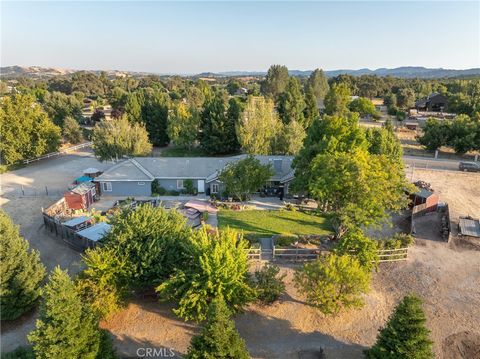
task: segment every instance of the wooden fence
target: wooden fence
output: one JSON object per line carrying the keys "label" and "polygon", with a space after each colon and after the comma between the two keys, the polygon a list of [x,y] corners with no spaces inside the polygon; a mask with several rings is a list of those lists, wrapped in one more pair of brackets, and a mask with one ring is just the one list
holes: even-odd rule
{"label": "wooden fence", "polygon": [[[272,261],[280,260],[281,261],[302,262],[313,261],[317,259],[321,256],[325,256],[331,254],[331,251],[318,248],[314,248],[310,249],[306,248],[275,248],[275,245],[272,250],[264,250],[257,248],[253,248],[247,249],[247,253],[248,259],[255,259],[259,260],[262,259]],[[379,263],[389,262],[404,261],[408,259],[408,247],[393,249],[383,249],[378,251]]]}
{"label": "wooden fence", "polygon": [[260,260],[261,258],[262,250],[259,248],[250,248],[246,250],[247,254],[247,258],[249,259],[253,259]]}
{"label": "wooden fence", "polygon": [[403,261],[407,260],[408,254],[408,247],[403,247],[405,248],[391,249],[383,249],[378,251],[379,261],[380,263],[384,262],[388,262]]}

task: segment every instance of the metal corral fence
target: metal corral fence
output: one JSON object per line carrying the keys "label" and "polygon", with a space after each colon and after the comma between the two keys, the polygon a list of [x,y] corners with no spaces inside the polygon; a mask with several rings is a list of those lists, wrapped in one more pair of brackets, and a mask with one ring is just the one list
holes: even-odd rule
{"label": "metal corral fence", "polygon": [[82,148],[89,147],[94,143],[92,142],[88,142],[66,148],[60,151],[56,152],[49,153],[43,156],[36,158],[23,160],[22,163],[25,164],[29,164],[29,163],[57,156],[71,152]]}
{"label": "metal corral fence", "polygon": [[60,197],[64,195],[68,188],[57,188],[45,186],[41,188],[20,185],[18,186],[1,186],[0,194],[6,198],[27,197]]}
{"label": "metal corral fence", "polygon": [[384,262],[388,262],[403,261],[407,260],[408,256],[408,247],[403,247],[405,248],[391,249],[383,249],[378,251],[379,262],[381,263]]}

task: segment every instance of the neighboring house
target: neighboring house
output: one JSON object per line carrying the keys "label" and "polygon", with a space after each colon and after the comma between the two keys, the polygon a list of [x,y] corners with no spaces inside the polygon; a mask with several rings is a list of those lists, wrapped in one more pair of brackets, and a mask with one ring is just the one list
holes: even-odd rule
{"label": "neighboring house", "polygon": [[442,94],[438,93],[432,93],[426,98],[418,100],[415,104],[415,108],[420,111],[439,112],[443,112],[447,111],[448,107],[448,100],[446,96]]}
{"label": "neighboring house", "polygon": [[[126,160],[115,165],[93,180],[100,183],[100,190],[103,195],[118,196],[152,196],[151,187],[153,181],[157,179],[160,186],[169,191],[180,191],[185,188],[184,183],[187,179],[192,180],[194,186],[199,193],[214,194],[221,194],[223,190],[222,184],[218,178],[221,171],[227,164],[236,162],[247,157],[245,154],[231,157],[196,157],[192,158],[182,157],[139,157]],[[277,187],[284,186],[284,193],[288,195],[288,185],[293,179],[294,172],[291,166],[294,156],[272,156],[254,156],[263,164],[271,164],[274,174],[266,184],[270,187]]]}

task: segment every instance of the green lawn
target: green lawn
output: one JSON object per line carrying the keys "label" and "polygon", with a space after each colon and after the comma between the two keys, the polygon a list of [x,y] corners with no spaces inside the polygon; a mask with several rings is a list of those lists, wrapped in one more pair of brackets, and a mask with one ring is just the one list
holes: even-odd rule
{"label": "green lawn", "polygon": [[220,229],[228,227],[243,231],[246,236],[256,238],[278,234],[283,236],[306,235],[328,235],[332,233],[329,221],[324,217],[316,215],[290,211],[245,210],[243,211],[221,210],[218,213],[218,226]]}

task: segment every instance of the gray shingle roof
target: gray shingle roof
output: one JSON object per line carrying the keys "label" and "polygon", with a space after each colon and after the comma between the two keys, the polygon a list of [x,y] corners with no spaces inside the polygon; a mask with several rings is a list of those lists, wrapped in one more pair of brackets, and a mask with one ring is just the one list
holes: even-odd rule
{"label": "gray shingle roof", "polygon": [[[216,178],[219,172],[228,164],[246,158],[246,154],[228,157],[138,157],[134,159],[126,160],[114,166],[95,179],[95,181],[138,181],[153,180],[154,178],[167,179],[207,179],[210,181]],[[293,156],[254,156],[263,164],[271,164],[275,173],[271,180],[278,181],[291,172],[291,164],[293,160]]]}
{"label": "gray shingle roof", "polygon": [[155,178],[150,174],[151,173],[133,159],[129,159],[121,162],[115,165],[107,170],[101,175],[94,180],[96,181],[151,181]]}

